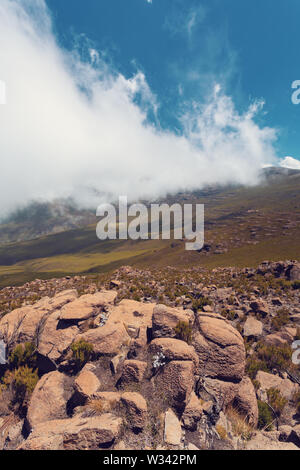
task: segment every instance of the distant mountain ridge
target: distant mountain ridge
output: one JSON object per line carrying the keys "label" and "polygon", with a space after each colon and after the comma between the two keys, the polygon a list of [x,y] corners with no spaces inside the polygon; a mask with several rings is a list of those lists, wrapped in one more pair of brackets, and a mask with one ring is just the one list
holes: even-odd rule
{"label": "distant mountain ridge", "polygon": [[[68,200],[56,200],[52,202],[40,202],[36,201],[23,208],[16,210],[5,219],[0,222],[0,246],[7,243],[12,243],[32,240],[44,236],[61,233],[66,231],[84,227],[96,223],[97,219],[95,214],[95,210],[81,209],[72,201]],[[229,188],[216,185],[202,189],[204,190],[190,192],[178,193],[159,200],[163,201],[182,202],[193,199],[202,195],[205,197],[227,190]],[[262,182],[273,183],[281,179],[298,177],[300,174],[300,170],[296,170],[278,167],[267,167],[262,170]]]}

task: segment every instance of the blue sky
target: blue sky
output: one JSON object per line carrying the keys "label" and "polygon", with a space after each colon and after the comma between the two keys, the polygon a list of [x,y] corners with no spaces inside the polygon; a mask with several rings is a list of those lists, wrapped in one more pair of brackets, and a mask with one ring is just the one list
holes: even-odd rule
{"label": "blue sky", "polygon": [[176,118],[184,105],[188,106],[191,101],[201,99],[215,80],[219,82],[233,98],[238,109],[242,110],[249,105],[249,101],[261,98],[265,100],[264,115],[259,117],[264,124],[279,129],[277,148],[279,157],[289,155],[300,159],[300,136],[299,131],[300,107],[291,103],[291,83],[300,77],[300,63],[298,49],[300,42],[300,30],[299,26],[300,4],[298,0],[195,0],[153,0],[151,4],[146,0],[80,0],[46,0],[53,14],[54,23],[60,43],[67,48],[73,47],[79,35],[83,34],[92,41],[97,49],[103,52],[118,70],[128,78],[139,69],[143,70],[151,89],[157,96],[159,103],[159,122],[164,127],[177,128]]}

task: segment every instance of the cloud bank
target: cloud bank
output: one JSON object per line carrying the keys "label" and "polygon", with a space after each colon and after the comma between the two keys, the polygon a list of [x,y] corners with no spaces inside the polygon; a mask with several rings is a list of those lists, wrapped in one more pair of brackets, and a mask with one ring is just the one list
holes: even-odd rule
{"label": "cloud bank", "polygon": [[300,170],[300,161],[292,157],[288,156],[287,156],[279,162],[281,167],[291,169],[295,169]]}
{"label": "cloud bank", "polygon": [[263,161],[273,162],[276,158],[273,146],[277,134],[274,129],[258,126],[255,118],[263,106],[262,102],[252,103],[247,111],[240,115],[230,96],[225,96],[219,86],[215,86],[205,103],[194,102],[181,117],[182,129],[180,133],[162,130],[158,123],[152,125],[148,118],[150,114],[155,117],[159,104],[150,89],[143,73],[139,72],[129,79],[118,73],[101,58],[101,52],[91,48],[89,61],[81,59],[78,53],[63,50],[58,44],[52,29],[51,17],[43,0],[0,0],[0,79],[6,82],[7,104],[0,106],[0,149],[1,161],[0,184],[0,215],[36,199],[52,199],[72,196],[82,206],[96,207],[101,202],[114,199],[123,194],[130,199],[155,198],[177,190],[191,190],[215,183],[225,184],[230,183],[255,184]]}

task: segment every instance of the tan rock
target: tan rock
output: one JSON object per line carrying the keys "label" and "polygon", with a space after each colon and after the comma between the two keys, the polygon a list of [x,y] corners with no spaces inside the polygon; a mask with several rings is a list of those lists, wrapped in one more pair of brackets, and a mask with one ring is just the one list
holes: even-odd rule
{"label": "tan rock", "polygon": [[192,361],[172,361],[165,365],[162,369],[155,377],[154,381],[157,395],[162,397],[178,410],[183,411],[186,405],[189,401],[194,387],[194,365]]}
{"label": "tan rock", "polygon": [[165,416],[164,439],[165,443],[174,446],[178,446],[181,444],[182,432],[181,426],[179,421],[177,417],[174,412],[170,409],[166,411]]}
{"label": "tan rock", "polygon": [[281,442],[269,432],[257,432],[254,436],[250,441],[246,443],[246,450],[300,450],[294,443]]}
{"label": "tan rock", "polygon": [[147,367],[147,363],[142,361],[134,360],[126,360],[123,364],[122,376],[121,377],[122,384],[138,383],[143,381],[143,377]]}
{"label": "tan rock", "polygon": [[39,338],[38,348],[38,352],[43,356],[51,361],[55,364],[57,364],[67,350],[68,349],[78,333],[78,329],[75,325],[68,328],[58,329],[59,323],[60,312],[61,311],[57,310],[48,317],[43,328]]}
{"label": "tan rock", "polygon": [[238,408],[240,412],[246,416],[248,421],[250,425],[256,427],[258,420],[258,407],[255,390],[251,380],[245,376],[239,385],[237,393],[234,400],[234,405]]}
{"label": "tan rock", "polygon": [[195,431],[196,430],[198,421],[200,420],[203,412],[203,409],[200,403],[199,399],[194,392],[192,392],[190,398],[190,399],[185,408],[184,412],[182,416],[183,427],[191,431]]}
{"label": "tan rock", "polygon": [[213,378],[234,381],[241,380],[244,374],[245,366],[245,349],[243,340],[238,331],[234,328],[223,318],[218,317],[206,314],[199,314],[197,318],[199,329],[194,336],[193,345],[198,355],[199,361],[199,375],[207,375]]}
{"label": "tan rock", "polygon": [[80,297],[72,302],[67,304],[61,309],[60,320],[71,321],[80,321],[88,319],[92,317],[96,317],[99,313],[99,311],[109,304],[113,304],[118,292],[113,291],[107,291],[103,290],[94,294],[87,294]]}
{"label": "tan rock", "polygon": [[87,418],[80,415],[70,419],[55,420],[48,422],[44,422],[36,425],[33,431],[28,438],[19,448],[23,450],[96,450],[100,447],[107,447],[112,446],[120,434],[122,423],[122,419],[116,417],[111,414],[102,414],[104,415]]}
{"label": "tan rock", "polygon": [[194,323],[194,314],[191,310],[187,310],[168,307],[164,305],[157,305],[154,307],[153,314],[152,322],[153,336],[154,338],[167,337],[176,337],[175,329],[179,322],[185,322],[191,325]]}
{"label": "tan rock", "polygon": [[124,347],[129,347],[131,341],[129,336],[123,324],[119,322],[113,323],[108,321],[103,327],[99,327],[95,329],[91,329],[84,333],[77,335],[75,340],[78,341],[81,339],[83,339],[94,346],[94,352],[99,355],[114,356],[120,353],[121,349]]}
{"label": "tan rock", "polygon": [[250,305],[251,308],[254,312],[259,313],[264,316],[267,316],[269,313],[269,308],[267,304],[263,301],[260,299],[256,299],[251,302]]}
{"label": "tan rock", "polygon": [[299,385],[295,384],[287,378],[283,379],[278,376],[261,371],[258,371],[256,378],[260,385],[260,391],[266,392],[269,388],[275,388],[279,390],[283,397],[289,400],[293,397],[294,394],[300,390]]}
{"label": "tan rock", "polygon": [[67,400],[71,395],[71,389],[68,393],[67,386],[67,377],[59,372],[55,371],[44,375],[39,381],[34,390],[30,400],[27,416],[27,420],[28,428],[30,429],[34,428],[37,424],[48,421],[65,418],[67,416],[66,411]]}
{"label": "tan rock", "polygon": [[132,429],[137,430],[143,429],[146,423],[147,419],[147,405],[146,401],[143,396],[138,393],[134,392],[126,392],[121,395],[121,402],[126,410],[126,417],[128,424]]}
{"label": "tan rock", "polygon": [[150,353],[154,355],[158,353],[162,353],[168,361],[176,360],[181,361],[185,360],[188,361],[193,361],[196,369],[199,363],[197,355],[193,347],[189,345],[185,342],[178,339],[170,338],[156,338],[150,343],[149,348]]}
{"label": "tan rock", "polygon": [[73,290],[68,290],[57,294],[54,298],[44,297],[33,305],[24,307],[17,309],[6,315],[0,320],[0,335],[4,336],[7,342],[12,341],[14,346],[18,343],[33,342],[36,338],[38,328],[43,319],[53,312],[75,299],[77,295],[77,291]]}
{"label": "tan rock", "polygon": [[82,400],[86,400],[91,397],[96,393],[100,386],[100,382],[96,375],[91,371],[86,369],[81,371],[74,381],[74,388],[76,393]]}
{"label": "tan rock", "polygon": [[262,335],[263,331],[263,325],[260,321],[253,317],[248,317],[244,325],[243,335],[247,337],[258,337]]}
{"label": "tan rock", "polygon": [[216,400],[221,408],[224,410],[227,406],[233,402],[238,392],[239,387],[239,383],[236,383],[228,381],[223,381],[218,379],[214,379],[207,377],[205,380],[205,388],[199,391],[200,396],[204,401],[209,403],[211,400],[212,404]]}

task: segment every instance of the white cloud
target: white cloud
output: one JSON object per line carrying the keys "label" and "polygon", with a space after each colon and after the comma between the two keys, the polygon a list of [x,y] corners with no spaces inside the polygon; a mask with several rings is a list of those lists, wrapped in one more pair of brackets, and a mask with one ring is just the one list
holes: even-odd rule
{"label": "white cloud", "polygon": [[286,157],[279,161],[281,167],[291,169],[296,169],[300,170],[300,161],[290,156],[286,156]]}
{"label": "white cloud", "polygon": [[244,114],[238,113],[231,98],[223,95],[221,90],[215,89],[207,103],[194,103],[192,109],[182,117],[184,132],[179,135],[147,123],[147,112],[156,113],[158,104],[147,83],[146,77],[140,72],[130,79],[118,74],[105,63],[97,51],[90,51],[91,63],[82,62],[77,54],[64,51],[60,49],[51,30],[50,16],[43,0],[0,0],[0,79],[5,81],[7,86],[7,105],[0,107],[0,148],[1,162],[0,185],[0,211],[10,210],[33,199],[72,196],[83,205],[97,205],[105,200],[124,194],[133,199],[141,197],[156,197],[171,191],[200,188],[208,184],[233,182],[247,184],[255,184],[263,161],[275,162],[273,146],[276,134],[273,129],[259,127],[254,121],[260,106],[254,105]]}

